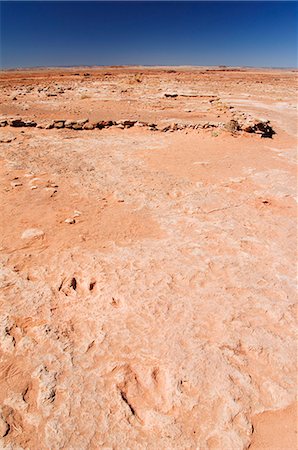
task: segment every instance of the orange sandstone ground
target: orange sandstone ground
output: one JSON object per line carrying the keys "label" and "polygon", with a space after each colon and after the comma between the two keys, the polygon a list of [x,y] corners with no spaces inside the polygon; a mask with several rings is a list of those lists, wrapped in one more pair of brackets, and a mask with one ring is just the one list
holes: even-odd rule
{"label": "orange sandstone ground", "polygon": [[108,67],[6,71],[1,73],[1,117],[32,120],[43,126],[52,120],[89,119],[89,123],[104,120],[134,120],[166,126],[171,124],[224,123],[244,117],[269,121],[276,133],[272,139],[242,132],[231,133],[221,125],[208,129],[186,129],[163,132],[139,126],[86,130],[32,128],[7,126],[0,128],[1,226],[0,427],[3,449],[106,449],[293,450],[297,447],[295,307],[296,243],[296,172],[297,112],[295,71],[210,68],[126,68]]}

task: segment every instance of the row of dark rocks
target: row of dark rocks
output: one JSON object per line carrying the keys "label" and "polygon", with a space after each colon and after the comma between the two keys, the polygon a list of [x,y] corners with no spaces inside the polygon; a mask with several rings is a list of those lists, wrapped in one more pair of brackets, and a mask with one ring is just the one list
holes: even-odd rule
{"label": "row of dark rocks", "polygon": [[183,124],[173,123],[169,125],[161,127],[154,123],[150,123],[133,120],[126,120],[112,121],[114,120],[100,121],[95,123],[91,122],[87,119],[73,120],[54,120],[45,124],[38,124],[37,122],[30,120],[24,120],[20,118],[16,118],[14,119],[0,119],[0,127],[8,126],[15,127],[35,127],[43,129],[61,129],[63,128],[75,130],[86,130],[101,129],[113,127],[117,127],[122,129],[134,127],[145,127],[154,131],[170,132],[187,129],[207,129],[222,128],[232,133],[236,133],[240,131],[259,134],[263,137],[273,138],[271,137],[276,133],[271,126],[269,121],[256,121],[245,123],[241,123],[238,121],[233,119],[225,123],[221,122],[202,122],[195,124]]}

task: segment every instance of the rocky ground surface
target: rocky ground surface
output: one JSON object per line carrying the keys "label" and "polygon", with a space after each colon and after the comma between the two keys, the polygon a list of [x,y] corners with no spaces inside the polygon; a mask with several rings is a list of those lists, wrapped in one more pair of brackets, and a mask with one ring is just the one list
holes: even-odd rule
{"label": "rocky ground surface", "polygon": [[296,343],[295,339],[296,173],[297,112],[295,71],[200,68],[121,68],[113,67],[1,72],[0,138],[1,216],[0,431],[3,449],[107,449],[293,450],[296,446]]}

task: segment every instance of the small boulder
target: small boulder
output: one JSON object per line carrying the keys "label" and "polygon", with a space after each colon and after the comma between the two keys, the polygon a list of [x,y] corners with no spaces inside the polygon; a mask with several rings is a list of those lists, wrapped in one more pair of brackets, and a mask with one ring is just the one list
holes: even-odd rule
{"label": "small boulder", "polygon": [[26,128],[27,127],[36,127],[37,125],[37,123],[35,121],[31,120],[27,121],[25,123]]}
{"label": "small boulder", "polygon": [[75,130],[82,130],[84,126],[88,121],[88,119],[80,119],[76,121],[72,121],[72,123],[71,128]]}
{"label": "small boulder", "polygon": [[72,126],[71,128],[75,130],[82,130],[83,128],[83,124],[79,124],[78,122],[75,122]]}
{"label": "small boulder", "polygon": [[80,119],[76,121],[76,123],[82,125],[82,126],[89,121],[87,120],[89,119]]}
{"label": "small boulder", "polygon": [[255,132],[254,127],[254,125],[249,124],[245,124],[244,126],[243,124],[242,130],[248,133],[253,133]]}
{"label": "small boulder", "polygon": [[137,122],[134,120],[125,120],[124,119],[123,124],[126,128],[131,128],[129,127],[135,126],[133,125]]}
{"label": "small boulder", "polygon": [[64,125],[65,121],[63,120],[55,120],[53,126],[55,128],[59,129],[64,128]]}
{"label": "small boulder", "polygon": [[67,128],[72,128],[72,126],[77,122],[73,120],[66,120],[64,124],[64,127]]}
{"label": "small boulder", "polygon": [[271,126],[269,121],[258,121],[257,119],[257,121],[245,123],[246,124],[242,125],[241,129],[246,132],[251,133],[261,134],[262,139],[263,138],[272,138],[272,136],[276,133]]}
{"label": "small boulder", "polygon": [[162,132],[166,132],[170,130],[170,126],[167,126],[161,129]]}
{"label": "small boulder", "polygon": [[216,128],[221,126],[223,124],[220,122],[206,122],[203,126],[202,128]]}
{"label": "small boulder", "polygon": [[117,124],[118,123],[120,122],[116,122],[109,120],[111,121],[101,121],[97,123],[97,128],[101,129],[110,127]]}
{"label": "small boulder", "polygon": [[22,127],[26,126],[24,121],[23,120],[19,118],[20,119],[13,119],[8,122],[9,125],[13,127]]}
{"label": "small boulder", "polygon": [[92,130],[94,129],[94,125],[91,123],[85,123],[83,127],[84,130]]}
{"label": "small boulder", "polygon": [[21,236],[22,239],[30,239],[39,238],[43,236],[44,236],[44,234],[43,230],[35,228],[29,228],[24,231]]}
{"label": "small boulder", "polygon": [[265,122],[259,122],[255,124],[255,126],[256,130],[260,132],[262,138],[272,138],[273,135],[276,134],[272,127],[268,124],[271,122],[267,121]]}

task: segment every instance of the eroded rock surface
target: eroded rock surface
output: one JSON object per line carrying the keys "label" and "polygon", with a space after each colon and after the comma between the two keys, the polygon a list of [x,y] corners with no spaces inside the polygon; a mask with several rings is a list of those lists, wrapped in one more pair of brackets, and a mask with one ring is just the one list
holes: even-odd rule
{"label": "eroded rock surface", "polygon": [[[294,441],[269,440],[267,422],[286,421],[295,414],[296,368],[295,319],[296,181],[295,91],[295,73],[290,71],[215,70],[199,69],[125,69],[81,69],[32,72],[22,71],[2,73],[0,138],[1,216],[0,429],[3,449],[179,449],[222,450],[259,449],[264,442],[276,450],[290,448]],[[266,130],[259,125],[253,133],[242,132],[239,128],[269,121],[276,133],[269,140],[260,138]],[[278,108],[280,96],[288,107]],[[242,101],[250,95],[249,105]]]}

